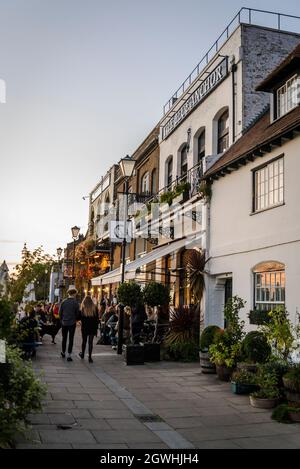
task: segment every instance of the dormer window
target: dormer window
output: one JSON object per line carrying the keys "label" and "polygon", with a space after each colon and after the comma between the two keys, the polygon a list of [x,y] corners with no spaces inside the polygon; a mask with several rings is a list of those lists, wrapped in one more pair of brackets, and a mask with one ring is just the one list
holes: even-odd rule
{"label": "dormer window", "polygon": [[276,119],[281,117],[294,108],[298,105],[298,77],[299,76],[295,75],[285,82],[284,85],[279,88],[276,92]]}

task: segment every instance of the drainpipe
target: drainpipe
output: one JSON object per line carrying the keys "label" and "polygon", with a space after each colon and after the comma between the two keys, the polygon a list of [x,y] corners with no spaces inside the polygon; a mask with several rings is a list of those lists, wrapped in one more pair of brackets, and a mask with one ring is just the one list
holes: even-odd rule
{"label": "drainpipe", "polygon": [[232,83],[232,143],[236,142],[235,141],[236,134],[235,130],[236,126],[236,97],[235,82],[237,66],[234,62],[235,58],[233,56],[232,63],[231,71]]}

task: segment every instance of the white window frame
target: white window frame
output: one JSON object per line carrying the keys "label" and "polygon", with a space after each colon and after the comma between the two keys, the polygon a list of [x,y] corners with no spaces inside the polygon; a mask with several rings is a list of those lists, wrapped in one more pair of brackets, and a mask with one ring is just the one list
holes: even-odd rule
{"label": "white window frame", "polygon": [[297,106],[299,101],[298,96],[298,75],[296,74],[288,80],[277,90],[276,95],[276,100],[277,104],[276,108],[276,117],[279,118],[281,117]]}
{"label": "white window frame", "polygon": [[263,166],[253,170],[254,183],[253,206],[253,213],[259,212],[267,209],[281,205],[284,203],[284,157],[281,156]]}
{"label": "white window frame", "polygon": [[148,171],[142,176],[141,185],[141,192],[144,194],[146,194],[150,192],[150,175]]}
{"label": "white window frame", "polygon": [[[279,306],[285,306],[286,282],[285,270],[284,269],[280,270],[257,272],[254,273],[254,309],[261,311],[271,311],[274,307]],[[262,276],[264,280],[259,287],[258,280],[258,276]],[[269,297],[270,298],[266,299],[267,291],[269,293]],[[272,292],[275,296],[275,299],[271,298]],[[276,284],[279,277],[279,284],[277,287]]]}

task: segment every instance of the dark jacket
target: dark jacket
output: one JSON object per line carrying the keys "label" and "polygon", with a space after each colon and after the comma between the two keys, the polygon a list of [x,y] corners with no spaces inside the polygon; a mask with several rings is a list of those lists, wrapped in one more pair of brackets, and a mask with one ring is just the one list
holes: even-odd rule
{"label": "dark jacket", "polygon": [[75,324],[79,317],[80,312],[79,305],[76,299],[72,297],[66,298],[68,299],[63,300],[60,306],[59,312],[59,316],[62,322],[62,326],[71,326]]}
{"label": "dark jacket", "polygon": [[98,325],[99,322],[98,317],[98,313],[97,309],[96,309],[93,316],[85,316],[81,311],[79,317],[81,321],[81,326],[82,334],[87,335],[97,335]]}

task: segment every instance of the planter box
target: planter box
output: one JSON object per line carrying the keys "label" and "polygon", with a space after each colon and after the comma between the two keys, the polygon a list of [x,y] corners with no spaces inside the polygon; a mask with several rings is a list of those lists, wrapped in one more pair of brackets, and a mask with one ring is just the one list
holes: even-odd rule
{"label": "planter box", "polygon": [[232,392],[235,394],[244,395],[246,395],[254,392],[258,390],[259,389],[257,385],[253,384],[245,384],[232,382],[231,385]]}
{"label": "planter box", "polygon": [[299,403],[300,406],[300,393],[296,392],[290,390],[285,388],[285,395],[288,401],[288,402],[295,403]]}
{"label": "planter box", "polygon": [[210,360],[210,354],[207,352],[200,352],[202,351],[199,352],[200,364],[202,373],[207,374],[215,374],[216,372],[216,366]]}
{"label": "planter box", "polygon": [[270,399],[256,398],[250,395],[250,403],[253,407],[257,408],[266,409],[271,409],[275,407],[278,403],[278,399],[276,398]]}
{"label": "planter box", "polygon": [[147,362],[153,362],[160,361],[160,344],[158,343],[145,343],[144,346],[144,361]]}
{"label": "planter box", "polygon": [[131,345],[125,345],[124,348],[124,358],[127,366],[128,365],[143,365],[144,363],[144,347],[145,346],[141,345],[129,344]]}
{"label": "planter box", "polygon": [[288,414],[291,421],[295,422],[300,423],[300,412],[298,412],[290,411]]}
{"label": "planter box", "polygon": [[216,371],[219,379],[222,381],[229,382],[233,371],[233,369],[229,368],[225,365],[217,365],[216,367]]}

